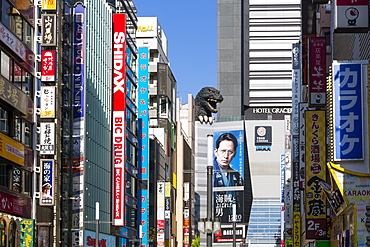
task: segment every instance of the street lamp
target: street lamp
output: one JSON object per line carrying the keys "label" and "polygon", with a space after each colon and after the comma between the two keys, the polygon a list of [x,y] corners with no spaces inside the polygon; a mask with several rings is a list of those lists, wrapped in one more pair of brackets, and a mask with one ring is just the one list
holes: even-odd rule
{"label": "street lamp", "polygon": [[221,221],[217,218],[213,218],[212,212],[213,206],[213,134],[207,134],[207,159],[208,163],[207,168],[207,218],[202,218],[198,220],[198,228],[201,233],[207,233],[207,247],[212,247],[212,234],[221,231]]}

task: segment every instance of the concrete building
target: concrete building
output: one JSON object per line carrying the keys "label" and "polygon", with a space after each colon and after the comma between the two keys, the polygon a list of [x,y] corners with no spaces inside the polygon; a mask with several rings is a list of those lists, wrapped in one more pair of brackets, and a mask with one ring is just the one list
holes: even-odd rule
{"label": "concrete building", "polygon": [[258,119],[284,119],[284,115],[290,113],[291,101],[291,48],[293,43],[298,42],[301,34],[301,8],[300,1],[294,0],[281,2],[273,0],[259,1],[238,1],[218,0],[218,74],[217,85],[224,98],[219,110],[218,116],[219,120]]}

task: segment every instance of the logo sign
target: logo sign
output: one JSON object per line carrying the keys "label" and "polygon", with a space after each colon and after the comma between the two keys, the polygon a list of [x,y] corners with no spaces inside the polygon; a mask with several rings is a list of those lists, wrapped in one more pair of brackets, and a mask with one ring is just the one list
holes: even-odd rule
{"label": "logo sign", "polygon": [[125,183],[124,179],[125,171],[125,132],[126,128],[125,119],[126,95],[125,92],[126,84],[125,86],[126,62],[125,58],[126,42],[126,14],[113,14],[113,115],[112,126],[113,140],[112,140],[114,149],[113,156],[114,183],[113,186],[113,225],[118,226],[124,226],[124,190],[123,186]]}
{"label": "logo sign", "polygon": [[292,61],[293,69],[301,69],[301,52],[300,43],[295,43],[297,44],[293,44],[292,51]]}
{"label": "logo sign", "polygon": [[325,38],[309,38],[309,75],[310,83],[309,81],[310,101],[310,105],[325,105],[326,101],[326,43]]}
{"label": "logo sign", "polygon": [[368,8],[368,0],[336,0],[335,3],[335,29],[354,29],[363,28],[368,29],[368,15],[369,17]]}
{"label": "logo sign", "polygon": [[272,145],[272,127],[270,126],[255,126],[255,145]]}
{"label": "logo sign", "polygon": [[43,118],[54,118],[55,116],[55,86],[41,86],[41,92],[40,111],[41,109],[40,117]]}
{"label": "logo sign", "polygon": [[25,160],[25,150],[24,145],[1,133],[0,134],[0,156],[5,158],[18,164],[22,166],[24,166]]}
{"label": "logo sign", "polygon": [[54,155],[55,153],[55,123],[40,123],[40,154],[45,155]]}
{"label": "logo sign", "polygon": [[51,160],[44,159],[40,160],[41,164],[40,163],[41,168],[41,172],[40,189],[41,192],[40,203],[41,206],[50,206],[54,205],[54,192],[53,194],[54,188],[54,160]]}
{"label": "logo sign", "polygon": [[56,62],[56,51],[45,51],[45,50],[41,52],[41,81],[46,82],[55,82]]}
{"label": "logo sign", "polygon": [[335,160],[362,160],[364,157],[363,134],[363,97],[362,74],[362,63],[339,63],[333,65],[334,79],[333,101],[334,107],[334,156]]}
{"label": "logo sign", "polygon": [[56,32],[56,21],[57,19],[55,14],[42,14],[41,17],[42,24],[41,37],[41,45],[44,46],[56,46],[56,39],[57,41]]}

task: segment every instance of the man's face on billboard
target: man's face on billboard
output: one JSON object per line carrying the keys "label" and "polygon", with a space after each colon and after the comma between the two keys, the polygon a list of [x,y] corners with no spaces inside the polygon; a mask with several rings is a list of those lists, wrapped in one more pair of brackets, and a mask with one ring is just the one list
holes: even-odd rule
{"label": "man's face on billboard", "polygon": [[219,145],[219,148],[214,150],[215,156],[216,154],[216,159],[218,163],[222,169],[229,169],[229,165],[232,160],[235,156],[236,153],[233,142],[228,140],[223,140],[225,141],[221,141]]}

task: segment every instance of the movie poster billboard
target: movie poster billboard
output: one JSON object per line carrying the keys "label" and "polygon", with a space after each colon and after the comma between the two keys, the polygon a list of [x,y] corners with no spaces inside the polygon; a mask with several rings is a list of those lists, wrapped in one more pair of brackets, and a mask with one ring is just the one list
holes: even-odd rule
{"label": "movie poster billboard", "polygon": [[244,130],[234,130],[230,131],[226,131],[214,132],[214,152],[213,169],[214,175],[213,180],[214,202],[214,218],[221,218],[221,223],[231,223],[234,221],[233,216],[233,204],[236,204],[236,222],[241,223],[245,221],[243,217],[244,201]]}

